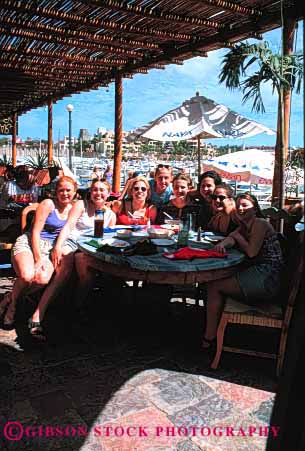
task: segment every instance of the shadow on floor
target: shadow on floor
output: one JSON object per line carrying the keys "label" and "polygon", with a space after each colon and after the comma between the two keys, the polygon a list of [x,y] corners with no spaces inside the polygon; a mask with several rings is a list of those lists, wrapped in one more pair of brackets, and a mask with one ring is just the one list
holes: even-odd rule
{"label": "shadow on floor", "polygon": [[[267,425],[271,413],[273,392],[275,388],[274,363],[258,359],[224,354],[220,367],[216,372],[209,369],[210,355],[199,348],[203,327],[203,308],[178,302],[170,302],[170,289],[152,285],[136,292],[131,288],[123,287],[118,283],[93,292],[87,306],[87,321],[83,322],[73,316],[64,299],[60,299],[49,309],[45,324],[48,340],[46,344],[36,344],[30,339],[25,323],[34,306],[27,305],[19,311],[17,333],[0,331],[1,394],[0,420],[2,428],[9,421],[22,423],[23,438],[19,440],[4,440],[1,449],[7,450],[16,449],[36,451],[41,449],[123,451],[158,450],[193,451],[205,449],[206,443],[202,437],[173,437],[165,436],[138,437],[102,436],[93,434],[94,426],[115,425],[119,427],[149,425],[154,428],[197,424],[204,425],[217,424],[225,419],[236,422],[248,420],[263,425]],[[251,440],[252,448],[243,446],[243,450],[263,450],[263,443],[254,446]],[[45,429],[49,425],[59,425],[61,429],[58,434],[51,429]],[[228,396],[228,386],[234,384],[233,395]],[[215,450],[223,449],[220,442],[215,445]],[[92,432],[87,437],[84,430]]]}

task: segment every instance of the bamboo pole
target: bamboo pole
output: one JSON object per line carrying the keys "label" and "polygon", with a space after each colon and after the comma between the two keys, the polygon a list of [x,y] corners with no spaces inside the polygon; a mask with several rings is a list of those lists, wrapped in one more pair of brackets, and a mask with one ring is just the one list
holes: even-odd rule
{"label": "bamboo pole", "polygon": [[112,188],[115,193],[120,192],[120,176],[121,172],[122,150],[122,94],[123,90],[122,81],[122,74],[116,74],[115,81],[115,144],[114,155],[113,178],[113,184]]}
{"label": "bamboo pole", "polygon": [[53,161],[53,139],[52,137],[53,133],[52,129],[53,113],[53,105],[52,100],[49,100],[48,103],[48,163],[49,167],[52,163]]}

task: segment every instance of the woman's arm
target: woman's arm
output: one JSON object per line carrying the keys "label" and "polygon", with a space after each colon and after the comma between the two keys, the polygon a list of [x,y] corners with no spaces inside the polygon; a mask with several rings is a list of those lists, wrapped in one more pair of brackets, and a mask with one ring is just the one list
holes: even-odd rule
{"label": "woman's arm", "polygon": [[269,227],[268,222],[262,219],[257,218],[254,223],[252,227],[251,231],[248,237],[243,234],[243,230],[240,227],[230,234],[229,236],[234,238],[234,239],[242,251],[245,252],[248,257],[252,258],[256,256],[259,252],[261,248],[267,231]]}
{"label": "woman's arm", "polygon": [[157,216],[157,209],[155,205],[151,205],[149,208],[149,216],[151,223],[153,223],[154,224],[156,220]]}
{"label": "woman's arm", "polygon": [[109,224],[106,226],[111,227],[112,227],[116,225],[116,221],[117,219],[116,214],[112,211],[110,209],[110,213]]}
{"label": "woman's arm", "polygon": [[214,250],[219,252],[224,253],[226,249],[233,247],[236,243],[235,239],[231,236],[229,236],[227,237],[219,243],[214,246],[213,249]]}
{"label": "woman's arm", "polygon": [[53,263],[55,270],[60,263],[62,254],[62,248],[64,243],[68,237],[74,227],[75,227],[78,220],[82,214],[84,210],[84,200],[79,200],[74,204],[69,213],[67,222],[62,229],[58,237],[55,245],[51,255]]}
{"label": "woman's arm", "polygon": [[50,199],[44,199],[39,205],[36,210],[35,215],[34,222],[31,235],[32,249],[35,265],[40,263],[41,259],[40,244],[40,234],[45,224],[47,218],[52,211],[54,207],[54,202]]}
{"label": "woman's arm", "polygon": [[112,200],[112,208],[111,206],[112,211],[116,214],[120,213],[122,208],[122,201],[118,200],[114,200],[113,202]]}
{"label": "woman's arm", "polygon": [[236,207],[235,202],[233,198],[228,198],[223,200],[224,211],[227,215],[231,215],[232,214],[236,211]]}
{"label": "woman's arm", "polygon": [[133,181],[133,178],[128,180],[127,181],[124,188],[122,192],[118,198],[118,200],[123,200],[129,188],[131,181]]}

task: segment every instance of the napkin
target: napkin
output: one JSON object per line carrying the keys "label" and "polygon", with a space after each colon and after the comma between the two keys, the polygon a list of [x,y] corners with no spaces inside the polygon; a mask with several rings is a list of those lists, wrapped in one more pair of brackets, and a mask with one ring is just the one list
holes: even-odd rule
{"label": "napkin", "polygon": [[90,240],[85,242],[84,244],[97,248],[97,249],[101,247],[103,245],[97,241],[99,240],[93,239]]}
{"label": "napkin", "polygon": [[108,244],[103,244],[98,241],[99,240],[92,239],[89,241],[85,242],[85,244],[93,247],[97,249],[97,251],[99,251],[107,253],[118,254],[122,254],[122,252],[121,248],[117,248]]}
{"label": "napkin", "polygon": [[177,251],[173,253],[167,253],[163,254],[163,256],[170,259],[187,260],[191,260],[195,258],[223,258],[227,257],[228,253],[221,253],[217,251],[201,249],[197,249],[188,247],[184,247],[182,248],[181,248]]}
{"label": "napkin", "polygon": [[115,232],[118,230],[126,230],[126,229],[135,231],[142,230],[142,227],[138,225],[131,225],[131,226],[127,228],[125,227],[120,227],[118,226],[114,227],[110,227],[104,228],[104,233],[108,233]]}

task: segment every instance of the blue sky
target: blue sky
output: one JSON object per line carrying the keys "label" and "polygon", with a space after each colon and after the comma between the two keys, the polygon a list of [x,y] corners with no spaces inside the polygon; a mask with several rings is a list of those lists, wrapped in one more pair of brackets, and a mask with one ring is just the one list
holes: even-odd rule
{"label": "blue sky", "polygon": [[[146,75],[137,75],[132,79],[123,79],[123,130],[128,131],[143,125],[170,110],[177,107],[185,100],[195,95],[196,91],[205,96],[229,107],[233,110],[249,118],[254,119],[275,130],[277,118],[277,96],[272,94],[271,87],[266,85],[263,92],[263,96],[266,112],[259,115],[251,111],[252,103],[242,104],[242,94],[237,91],[231,92],[223,85],[219,85],[218,78],[223,56],[228,50],[224,49],[208,53],[208,58],[194,58],[185,62],[183,66],[170,65],[164,70],[152,70]],[[114,83],[108,89],[104,88],[86,93],[74,95],[57,102],[53,107],[53,140],[57,141],[59,136],[68,135],[68,114],[66,110],[66,105],[71,102],[75,108],[72,114],[72,136],[78,136],[80,128],[87,128],[90,134],[94,134],[99,126],[114,130]],[[23,139],[27,137],[47,139],[47,108],[40,108],[31,111],[19,117],[19,136]],[[302,93],[298,95],[293,92],[290,125],[290,146],[304,146],[304,106]],[[245,140],[245,146],[266,145],[275,145],[275,136],[270,136],[263,134]],[[272,48],[280,52],[281,46],[281,30],[278,29],[264,34],[264,39],[270,43]],[[303,50],[303,25],[300,21],[297,33],[296,46],[297,50]],[[234,144],[240,145],[244,142],[240,140],[217,139],[208,141],[217,145]]]}

